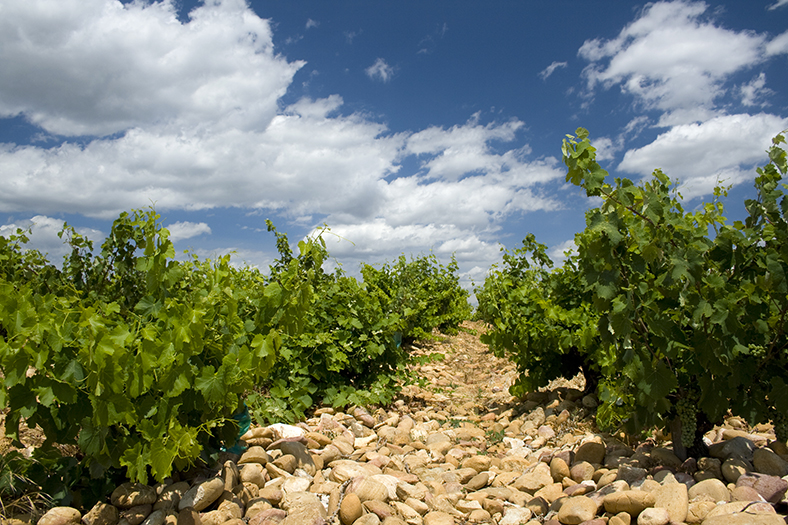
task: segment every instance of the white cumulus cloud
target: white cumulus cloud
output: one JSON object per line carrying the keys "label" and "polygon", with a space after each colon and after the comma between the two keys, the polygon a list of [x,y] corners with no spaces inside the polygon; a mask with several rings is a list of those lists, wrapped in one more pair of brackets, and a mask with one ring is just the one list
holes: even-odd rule
{"label": "white cumulus cloud", "polygon": [[646,176],[655,169],[660,168],[672,179],[679,179],[681,195],[688,198],[711,194],[716,184],[735,185],[754,178],[753,166],[766,162],[766,151],[771,144],[771,138],[788,127],[788,119],[762,113],[755,115],[740,114],[716,117],[706,122],[675,126],[644,147],[628,151],[617,169]]}
{"label": "white cumulus cloud", "polygon": [[211,234],[211,228],[204,222],[197,223],[186,221],[180,221],[166,226],[170,234],[169,239],[173,242],[190,238],[205,234]]}
{"label": "white cumulus cloud", "polygon": [[674,1],[648,4],[637,20],[625,27],[617,37],[609,40],[597,39],[586,41],[578,52],[580,56],[590,62],[584,72],[589,89],[618,87],[646,109],[656,109],[663,112],[659,125],[666,126],[706,120],[720,114],[714,102],[726,92],[725,82],[735,73],[751,68],[765,61],[767,57],[768,36],[748,31],[735,31],[718,26],[704,17],[709,6],[702,2]]}
{"label": "white cumulus cloud", "polygon": [[289,62],[274,53],[269,22],[253,15],[243,0],[224,0],[206,3],[192,10],[188,24],[179,23],[173,1],[119,3],[106,0],[60,0],[56,1],[4,2],[0,19],[0,116],[24,115],[49,133],[68,136],[87,135],[105,136],[140,127],[177,132],[185,127],[211,132],[229,129],[258,129],[266,126],[276,114],[277,104],[303,62]]}

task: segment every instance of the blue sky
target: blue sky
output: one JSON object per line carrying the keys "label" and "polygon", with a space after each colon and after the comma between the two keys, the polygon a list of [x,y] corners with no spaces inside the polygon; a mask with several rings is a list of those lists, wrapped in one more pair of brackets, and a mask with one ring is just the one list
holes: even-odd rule
{"label": "blue sky", "polygon": [[561,139],[580,125],[588,129],[610,174],[638,179],[659,168],[678,181],[689,209],[710,198],[717,179],[733,185],[727,206],[729,218],[741,217],[743,200],[752,196],[753,167],[764,163],[770,138],[788,126],[788,0],[629,2],[521,1],[256,1],[231,0],[122,3],[108,0],[4,0],[0,10],[0,234],[32,226],[32,244],[56,259],[65,252],[56,234],[64,220],[99,243],[120,211],[155,205],[179,248],[207,257],[234,252],[234,261],[266,268],[276,253],[264,223],[268,217],[295,241],[326,222],[333,231],[326,239],[336,261],[355,275],[359,265],[432,252],[445,262],[455,253],[466,283],[481,282],[503,247],[513,248],[531,231],[558,257],[584,225],[584,211],[594,204],[566,182],[560,155]]}

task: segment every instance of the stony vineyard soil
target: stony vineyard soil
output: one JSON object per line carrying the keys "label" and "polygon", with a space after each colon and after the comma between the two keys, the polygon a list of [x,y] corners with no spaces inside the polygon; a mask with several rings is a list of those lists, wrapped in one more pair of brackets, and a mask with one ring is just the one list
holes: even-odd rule
{"label": "stony vineyard soil", "polygon": [[[401,397],[387,409],[353,408],[344,413],[327,408],[317,410],[313,417],[302,424],[252,428],[243,438],[250,447],[242,456],[227,456],[220,468],[195,479],[174,480],[169,485],[149,486],[126,483],[84,515],[72,508],[53,508],[38,523],[42,525],[166,525],[315,525],[327,523],[347,525],[554,524],[785,524],[788,482],[788,448],[776,442],[770,425],[751,428],[735,417],[709,433],[710,457],[681,461],[671,452],[670,443],[657,435],[643,443],[626,443],[623,438],[600,433],[593,424],[595,398],[582,395],[582,377],[559,381],[523,400],[512,399],[507,390],[516,375],[513,365],[491,355],[478,339],[479,324],[467,323],[460,334],[414,347],[416,354],[442,353],[446,357],[411,369],[414,383],[404,388]],[[19,520],[7,520],[8,525],[23,525]]]}

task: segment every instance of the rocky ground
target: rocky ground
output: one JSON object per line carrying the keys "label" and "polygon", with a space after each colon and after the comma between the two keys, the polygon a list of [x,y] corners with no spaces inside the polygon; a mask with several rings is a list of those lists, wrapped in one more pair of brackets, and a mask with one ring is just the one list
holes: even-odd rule
{"label": "rocky ground", "polygon": [[[170,484],[154,486],[125,484],[83,516],[75,509],[56,507],[39,520],[39,525],[195,525],[305,525],[330,523],[346,525],[559,524],[661,525],[687,523],[718,524],[786,524],[788,478],[788,448],[776,442],[770,426],[749,427],[736,417],[710,432],[710,457],[681,461],[671,452],[670,443],[657,435],[643,443],[628,443],[623,438],[600,433],[592,423],[596,399],[582,394],[582,377],[559,381],[519,402],[507,390],[515,376],[514,366],[491,355],[477,339],[482,326],[468,322],[460,334],[415,347],[417,354],[443,353],[445,360],[432,360],[411,370],[414,383],[404,388],[401,397],[387,409],[353,408],[344,413],[323,407],[302,424],[253,427],[243,438],[250,447],[241,457],[228,455],[220,468],[195,479],[175,480]],[[23,521],[7,520],[7,525],[22,525]]]}

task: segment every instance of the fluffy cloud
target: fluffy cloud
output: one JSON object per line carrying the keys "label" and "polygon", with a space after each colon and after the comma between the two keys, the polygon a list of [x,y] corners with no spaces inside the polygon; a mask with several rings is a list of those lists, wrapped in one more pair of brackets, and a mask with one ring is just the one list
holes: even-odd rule
{"label": "fluffy cloud", "polygon": [[597,39],[586,41],[579,51],[579,55],[590,62],[584,72],[588,87],[591,91],[598,85],[608,88],[618,86],[646,109],[655,109],[663,112],[659,125],[664,126],[686,124],[690,122],[707,120],[719,114],[714,102],[726,92],[725,82],[735,73],[748,69],[765,61],[769,55],[782,52],[779,43],[770,42],[768,36],[746,31],[738,32],[719,27],[702,18],[709,6],[702,2],[677,1],[648,4],[638,19],[624,28],[616,38],[609,40]]}
{"label": "fluffy cloud", "polygon": [[766,160],[765,152],[771,144],[771,138],[784,129],[788,128],[788,119],[762,113],[755,115],[742,114],[717,117],[703,123],[696,123],[677,126],[658,136],[656,140],[644,147],[628,151],[617,169],[646,176],[659,167],[671,178],[679,180],[681,193],[687,199],[711,193],[717,184],[730,185],[739,184],[753,177],[752,167]]}
{"label": "fluffy cloud", "polygon": [[766,81],[766,74],[762,72],[750,82],[741,86],[740,91],[743,105],[746,106],[767,105],[761,101],[762,97],[768,96],[774,92],[770,89],[765,87]]}
{"label": "fluffy cloud", "polygon": [[336,101],[302,102],[298,106],[274,118],[265,129],[249,131],[234,129],[209,134],[197,129],[185,129],[177,135],[151,129],[133,128],[119,138],[97,139],[84,146],[66,143],[51,149],[32,146],[0,145],[0,171],[7,173],[5,190],[0,196],[0,208],[6,211],[38,210],[50,213],[61,211],[105,218],[113,217],[123,210],[148,206],[152,202],[160,209],[184,209],[195,210],[223,207],[273,208],[295,215],[307,212],[329,213],[334,209],[343,209],[355,216],[369,215],[375,203],[376,181],[390,172],[402,141],[400,137],[378,137],[385,129],[382,125],[351,117],[325,118],[325,112],[336,105]]}
{"label": "fluffy cloud", "polygon": [[188,23],[180,24],[173,1],[120,3],[103,0],[61,0],[5,3],[0,21],[0,63],[4,72],[0,79],[0,116],[23,115],[52,134],[69,136],[90,135],[106,136],[137,127],[165,129],[176,133],[184,127],[212,132],[230,129],[259,129],[265,127],[276,114],[278,100],[285,92],[302,62],[289,62],[274,54],[269,23],[251,13],[243,0],[225,0],[207,3],[193,10]]}
{"label": "fluffy cloud", "polygon": [[183,222],[178,222],[168,225],[167,229],[170,233],[169,239],[173,242],[190,238],[205,234],[211,234],[211,229],[205,222],[196,223],[187,221]]}
{"label": "fluffy cloud", "polygon": [[[788,31],[786,31],[776,37],[766,44],[766,51],[768,55],[773,55],[788,54]],[[786,2],[788,5],[788,0]]]}

